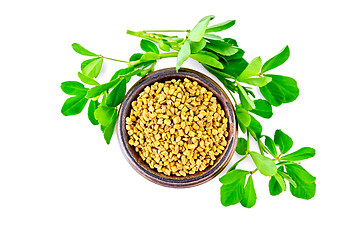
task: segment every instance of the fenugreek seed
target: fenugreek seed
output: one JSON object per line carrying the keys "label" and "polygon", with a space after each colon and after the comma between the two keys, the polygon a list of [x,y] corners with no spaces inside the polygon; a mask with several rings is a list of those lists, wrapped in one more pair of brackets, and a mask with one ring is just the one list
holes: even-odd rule
{"label": "fenugreek seed", "polygon": [[194,144],[189,144],[188,147],[188,149],[195,149],[196,147],[196,145]]}
{"label": "fenugreek seed", "polygon": [[166,118],[164,122],[166,125],[170,125],[171,124],[171,120],[167,119]]}
{"label": "fenugreek seed", "polygon": [[196,135],[195,132],[191,131],[190,130],[189,135],[190,137],[194,137]]}
{"label": "fenugreek seed", "polygon": [[135,147],[135,151],[139,152],[140,157],[152,168],[166,175],[186,176],[188,174],[194,174],[198,171],[204,170],[208,165],[213,165],[216,158],[225,148],[227,144],[226,137],[228,136],[227,127],[228,120],[225,116],[225,112],[221,107],[213,93],[208,91],[194,82],[187,79],[181,80],[173,80],[162,83],[154,83],[153,85],[146,87],[136,100],[131,103],[132,108],[129,116],[125,119],[127,132],[130,137],[129,144]]}
{"label": "fenugreek seed", "polygon": [[173,120],[175,125],[176,124],[180,123],[181,120],[179,116],[175,117]]}

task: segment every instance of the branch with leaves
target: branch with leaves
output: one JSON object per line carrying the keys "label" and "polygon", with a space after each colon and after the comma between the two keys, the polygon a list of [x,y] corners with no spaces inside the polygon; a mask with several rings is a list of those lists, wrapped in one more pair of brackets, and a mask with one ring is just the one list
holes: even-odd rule
{"label": "branch with leaves", "polygon": [[[147,30],[135,32],[128,30],[128,34],[142,38],[140,42],[141,53],[134,53],[127,61],[106,57],[89,51],[76,43],[71,46],[79,54],[91,57],[81,63],[81,72],[77,72],[80,81],[69,81],[61,83],[61,89],[67,94],[72,96],[65,101],[61,111],[66,116],[79,114],[89,101],[87,114],[90,121],[93,125],[99,125],[108,145],[113,135],[119,105],[123,101],[126,91],[127,84],[133,76],[142,77],[153,71],[157,62],[163,58],[177,57],[176,70],[178,70],[187,59],[191,58],[201,63],[204,68],[217,77],[232,98],[235,104],[235,112],[239,127],[246,138],[239,137],[236,150],[243,157],[234,164],[220,180],[222,184],[220,191],[222,205],[227,206],[239,203],[245,207],[251,208],[256,202],[256,194],[252,175],[258,171],[263,175],[270,177],[269,184],[269,193],[276,196],[287,189],[286,180],[290,185],[290,192],[296,197],[304,199],[311,199],[315,194],[316,189],[315,178],[300,165],[302,160],[315,156],[315,150],[309,147],[305,147],[286,155],[293,145],[292,139],[281,130],[277,130],[273,138],[262,134],[262,126],[255,116],[267,119],[273,117],[272,108],[296,100],[299,94],[297,83],[292,77],[267,73],[286,62],[291,54],[288,45],[276,55],[262,64],[262,59],[258,56],[248,63],[243,57],[244,52],[233,38],[223,38],[214,33],[223,31],[235,25],[235,19],[209,26],[209,22],[215,17],[211,15],[201,19],[192,30]],[[96,80],[100,72],[104,60],[113,61],[127,65],[115,72],[108,82],[101,84]],[[255,163],[256,169],[250,171],[237,169],[238,165],[249,156]],[[258,143],[258,152],[250,149],[250,137]],[[257,86],[262,96],[258,97],[253,92]],[[184,34],[184,37],[173,35],[174,33]]]}

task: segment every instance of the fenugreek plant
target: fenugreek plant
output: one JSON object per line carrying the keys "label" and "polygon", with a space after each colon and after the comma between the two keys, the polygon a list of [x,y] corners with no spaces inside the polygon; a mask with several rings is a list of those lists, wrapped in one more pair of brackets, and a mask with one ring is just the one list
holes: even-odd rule
{"label": "fenugreek plant", "polygon": [[[315,178],[300,165],[302,160],[315,156],[315,149],[306,146],[288,154],[293,145],[292,139],[281,130],[276,130],[273,137],[262,135],[262,126],[256,118],[272,118],[272,107],[278,107],[283,104],[292,102],[298,97],[299,91],[296,81],[291,77],[267,73],[284,63],[289,58],[290,52],[288,45],[276,55],[262,64],[262,60],[259,56],[248,62],[243,58],[244,52],[233,38],[223,38],[214,33],[223,31],[235,25],[235,19],[210,26],[209,23],[215,16],[206,16],[199,21],[192,30],[162,30],[126,31],[131,35],[142,38],[140,45],[143,53],[134,53],[128,61],[115,59],[91,52],[76,43],[71,46],[79,54],[91,57],[81,63],[81,71],[77,73],[80,81],[69,81],[61,83],[61,88],[66,94],[73,95],[65,101],[61,111],[65,116],[78,114],[82,111],[88,102],[88,118],[93,125],[99,125],[107,144],[111,140],[116,122],[118,106],[124,99],[127,84],[133,76],[142,77],[153,71],[157,62],[162,58],[177,57],[176,67],[177,71],[189,57],[200,63],[221,82],[235,103],[235,111],[239,127],[243,135],[238,140],[236,151],[243,156],[219,179],[222,184],[220,189],[222,205],[227,206],[239,203],[243,206],[249,208],[255,205],[257,199],[253,181],[253,174],[257,172],[270,177],[269,184],[269,191],[271,195],[277,195],[286,190],[288,181],[292,196],[304,199],[311,199],[315,194],[316,189]],[[97,79],[104,60],[116,61],[126,65],[115,73],[107,83],[100,84]],[[255,164],[257,168],[250,171],[237,169],[238,165],[249,156]],[[250,137],[257,142],[258,150],[250,149]],[[253,91],[258,87],[262,96],[256,96]],[[183,36],[172,35],[176,33]]]}

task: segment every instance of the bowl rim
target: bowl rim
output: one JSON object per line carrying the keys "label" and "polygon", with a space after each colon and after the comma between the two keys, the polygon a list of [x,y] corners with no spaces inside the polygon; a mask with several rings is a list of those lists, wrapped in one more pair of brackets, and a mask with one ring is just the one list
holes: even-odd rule
{"label": "bowl rim", "polygon": [[[176,72],[175,68],[164,68],[153,72],[138,80],[129,90],[125,96],[119,110],[116,125],[116,131],[121,150],[126,159],[135,171],[151,182],[167,187],[180,188],[194,187],[209,181],[218,175],[227,165],[230,161],[235,151],[236,145],[237,143],[238,131],[234,107],[225,91],[212,79],[204,74],[194,70],[186,68],[180,68],[178,72]],[[218,101],[222,106],[229,120],[228,126],[229,130],[228,143],[226,148],[218,158],[213,166],[209,166],[203,171],[199,171],[198,174],[190,175],[184,177],[166,176],[168,175],[158,173],[155,169],[151,169],[145,165],[138,162],[133,147],[128,144],[128,135],[125,126],[125,119],[128,115],[131,107],[131,102],[137,99],[138,93],[142,92],[145,87],[159,81],[164,81],[174,79],[183,79],[186,78],[197,81],[199,85],[203,85],[216,96]],[[224,108],[225,104],[228,110]],[[224,98],[219,98],[220,95]],[[126,108],[125,106],[130,106]]]}

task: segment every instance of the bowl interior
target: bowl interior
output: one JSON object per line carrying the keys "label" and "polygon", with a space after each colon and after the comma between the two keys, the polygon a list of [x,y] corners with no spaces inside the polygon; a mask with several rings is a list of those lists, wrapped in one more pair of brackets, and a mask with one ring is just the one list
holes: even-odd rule
{"label": "bowl interior", "polygon": [[[132,167],[140,174],[152,182],[165,186],[178,188],[183,187],[190,187],[198,185],[210,180],[218,174],[227,165],[234,153],[237,141],[237,124],[232,103],[221,87],[214,81],[205,75],[194,70],[182,68],[177,73],[174,68],[168,68],[153,72],[138,81],[128,92],[124,99],[120,108],[117,125],[117,134],[121,149],[124,155]],[[145,87],[151,85],[156,82],[163,82],[175,79],[182,79],[186,78],[192,81],[197,81],[199,85],[203,86],[213,93],[222,107],[228,120],[228,133],[227,141],[228,143],[224,151],[219,155],[217,157],[213,166],[208,166],[205,170],[196,172],[195,174],[183,176],[168,176],[162,173],[158,173],[156,169],[151,169],[147,163],[143,161],[133,146],[128,145],[129,137],[126,130],[126,125],[125,118],[130,115],[131,103],[138,98],[139,94],[143,91]]]}

